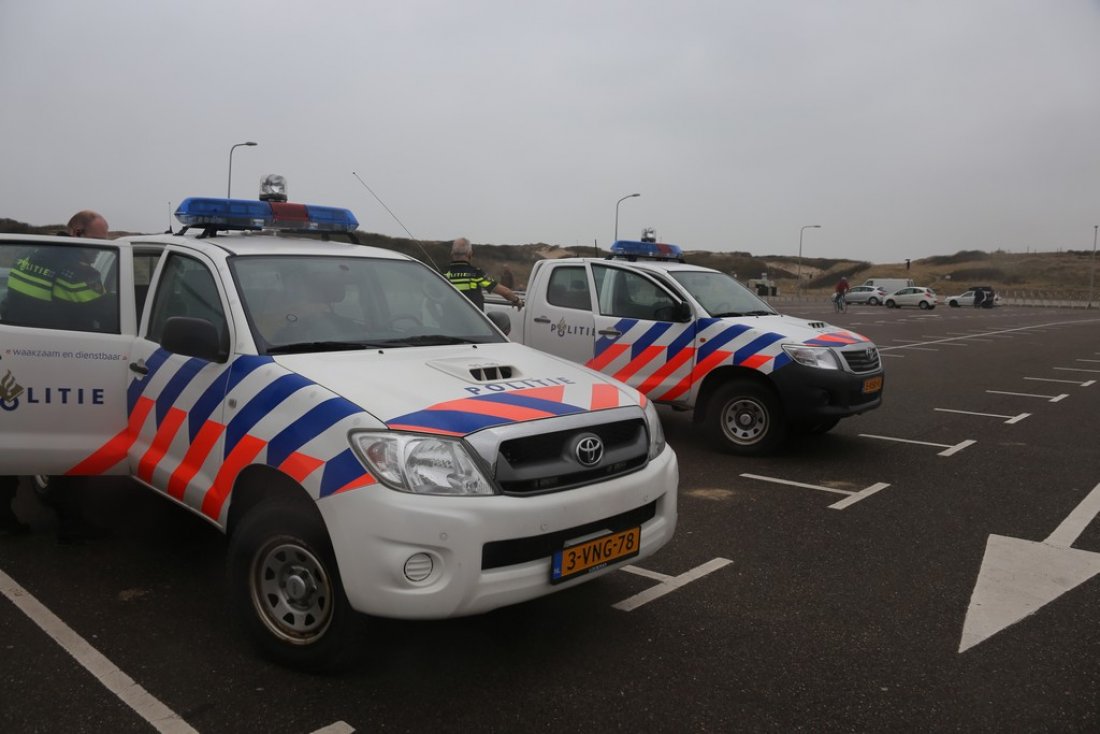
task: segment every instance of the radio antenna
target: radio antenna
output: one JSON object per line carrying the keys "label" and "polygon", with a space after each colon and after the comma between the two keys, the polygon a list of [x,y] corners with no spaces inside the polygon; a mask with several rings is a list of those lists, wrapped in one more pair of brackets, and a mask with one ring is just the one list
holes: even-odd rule
{"label": "radio antenna", "polygon": [[420,248],[431,264],[438,270],[438,266],[432,258],[422,242],[411,233],[400,220],[380,198],[363,180],[354,170],[353,175],[359,182],[378,202],[401,227],[408,235]]}

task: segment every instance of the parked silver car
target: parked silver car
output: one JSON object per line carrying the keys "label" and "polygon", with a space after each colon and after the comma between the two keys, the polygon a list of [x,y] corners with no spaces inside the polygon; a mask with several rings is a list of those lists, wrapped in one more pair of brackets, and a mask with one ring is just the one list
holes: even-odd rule
{"label": "parked silver car", "polygon": [[887,293],[885,289],[879,286],[869,286],[862,285],[850,287],[845,296],[845,299],[848,304],[857,304],[878,305],[882,304],[885,300]]}

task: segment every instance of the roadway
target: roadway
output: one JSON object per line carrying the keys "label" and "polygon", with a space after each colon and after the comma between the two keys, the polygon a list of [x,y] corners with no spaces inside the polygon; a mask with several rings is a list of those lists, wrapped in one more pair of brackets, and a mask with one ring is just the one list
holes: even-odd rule
{"label": "roadway", "polygon": [[309,676],[270,665],[254,656],[227,621],[224,594],[224,539],[206,524],[125,481],[104,483],[86,496],[89,515],[111,533],[84,546],[58,546],[49,530],[52,519],[24,491],[18,509],[33,516],[38,533],[0,540],[0,731],[153,731],[221,732],[478,731],[770,731],[1003,730],[1094,731],[1100,729],[1100,581],[1100,524],[1092,521],[1100,509],[1100,318],[1095,311],[1026,308],[903,310],[856,306],[835,316],[827,303],[806,303],[789,311],[847,326],[878,342],[888,369],[884,406],[872,413],[843,421],[829,434],[798,440],[771,457],[747,459],[713,453],[688,415],[661,409],[666,432],[681,461],[680,519],[676,538],[656,556],[568,592],[478,617],[440,622],[365,621],[374,627],[362,666],[336,676]]}

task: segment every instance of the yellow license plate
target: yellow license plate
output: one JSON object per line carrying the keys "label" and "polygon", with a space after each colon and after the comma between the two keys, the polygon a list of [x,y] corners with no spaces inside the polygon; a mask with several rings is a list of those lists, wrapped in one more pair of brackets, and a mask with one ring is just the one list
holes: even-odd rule
{"label": "yellow license plate", "polygon": [[639,555],[641,527],[635,527],[627,530],[603,536],[559,550],[553,555],[551,570],[551,583],[558,583],[577,576],[599,570],[611,563]]}
{"label": "yellow license plate", "polygon": [[867,394],[881,391],[883,383],[883,376],[877,376],[866,378],[863,383],[862,390],[863,394]]}

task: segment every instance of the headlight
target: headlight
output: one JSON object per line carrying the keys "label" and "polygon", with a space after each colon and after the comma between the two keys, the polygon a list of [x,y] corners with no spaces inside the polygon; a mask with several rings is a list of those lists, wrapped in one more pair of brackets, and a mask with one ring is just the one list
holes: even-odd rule
{"label": "headlight", "polygon": [[456,439],[389,432],[383,433],[365,432],[352,434],[351,441],[360,458],[378,479],[393,489],[420,494],[457,496],[494,494],[494,489],[462,442]]}
{"label": "headlight", "polygon": [[838,369],[839,365],[832,350],[827,347],[814,347],[810,346],[785,344],[782,348],[795,362],[805,366],[823,369]]}
{"label": "headlight", "polygon": [[654,401],[647,401],[644,411],[649,431],[649,459],[653,460],[665,449],[666,442]]}

